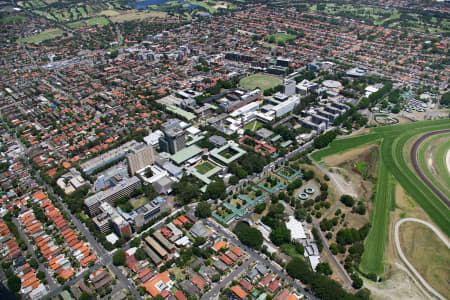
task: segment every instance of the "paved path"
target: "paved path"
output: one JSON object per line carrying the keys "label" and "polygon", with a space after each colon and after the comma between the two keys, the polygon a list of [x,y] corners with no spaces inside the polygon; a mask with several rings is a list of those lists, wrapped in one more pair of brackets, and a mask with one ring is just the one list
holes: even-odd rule
{"label": "paved path", "polygon": [[439,189],[430,181],[428,177],[424,175],[420,167],[417,159],[418,149],[421,144],[429,137],[435,135],[446,133],[450,133],[450,129],[445,130],[441,130],[427,133],[422,136],[413,144],[412,149],[410,153],[410,158],[414,169],[416,173],[420,178],[449,208],[450,206],[450,200],[445,196],[443,192]]}
{"label": "paved path", "polygon": [[399,233],[399,229],[400,225],[406,222],[414,222],[422,224],[428,226],[444,243],[450,249],[450,243],[447,238],[445,234],[444,234],[432,224],[423,220],[415,218],[406,218],[397,222],[395,226],[395,238],[396,248],[402,261],[405,263],[408,268],[426,289],[435,296],[440,299],[445,300],[446,298],[444,297],[426,282],[425,280],[412,265],[407,259],[402,250],[400,244]]}

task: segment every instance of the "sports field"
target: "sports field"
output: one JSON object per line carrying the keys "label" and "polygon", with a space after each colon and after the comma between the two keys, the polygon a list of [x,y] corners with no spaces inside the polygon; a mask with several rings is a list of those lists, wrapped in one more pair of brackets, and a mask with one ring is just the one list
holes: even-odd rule
{"label": "sports field", "polygon": [[362,257],[360,266],[362,271],[369,273],[373,272],[379,275],[384,274],[384,266],[383,262],[385,245],[387,237],[389,222],[389,215],[394,201],[395,189],[395,181],[390,174],[382,161],[379,163],[379,168],[377,176],[377,184],[374,205],[374,209],[370,217],[370,222],[372,226],[368,236],[365,241],[364,248],[365,249]]}
{"label": "sports field", "polygon": [[404,157],[403,149],[409,140],[418,135],[428,132],[450,128],[450,119],[442,119],[444,120],[426,121],[374,128],[369,134],[353,137],[336,139],[327,148],[313,153],[312,158],[320,162],[324,157],[334,154],[341,153],[363,145],[379,142],[380,148],[380,155],[381,159],[375,204],[371,217],[372,226],[365,243],[366,247],[363,256],[361,266],[364,271],[373,271],[379,274],[383,272],[384,245],[387,237],[387,230],[389,223],[389,212],[394,204],[392,183],[395,179],[404,189],[424,210],[434,222],[445,234],[450,235],[450,226],[449,211],[447,207],[409,167]]}
{"label": "sports field", "polygon": [[24,38],[18,40],[19,43],[38,43],[47,40],[53,39],[62,36],[64,31],[60,29],[48,29],[38,34],[34,35]]}
{"label": "sports field", "polygon": [[[446,168],[446,153],[448,149],[450,149],[450,134],[443,134],[430,137],[423,142],[418,150],[418,161],[422,171],[436,187],[440,189],[449,199],[450,197],[450,175]],[[431,168],[435,168],[436,172],[432,172]]]}
{"label": "sports field", "polygon": [[267,89],[273,88],[281,84],[282,80],[279,78],[271,75],[263,74],[256,74],[243,78],[240,82],[240,86],[247,89],[252,90],[256,88],[260,88],[263,91]]}
{"label": "sports field", "polygon": [[[441,176],[443,181],[447,183],[447,188],[450,188],[450,169],[448,169],[446,158],[447,158],[447,153],[450,149],[450,136],[449,139],[443,143],[436,149],[435,154],[436,167],[438,171],[439,176]],[[450,194],[449,197],[450,199]]]}

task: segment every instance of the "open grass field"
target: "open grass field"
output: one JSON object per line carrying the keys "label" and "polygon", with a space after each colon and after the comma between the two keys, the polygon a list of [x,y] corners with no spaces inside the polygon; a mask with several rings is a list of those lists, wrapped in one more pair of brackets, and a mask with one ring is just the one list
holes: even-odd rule
{"label": "open grass field", "polygon": [[55,29],[48,29],[38,34],[34,35],[24,38],[18,40],[19,43],[38,43],[47,40],[53,39],[62,36],[64,32],[63,30],[54,28]]}
{"label": "open grass field", "polygon": [[254,121],[248,124],[243,128],[248,129],[252,131],[256,131],[263,127],[263,123],[259,121],[255,120],[257,121]]}
{"label": "open grass field", "polygon": [[364,250],[360,266],[362,270],[367,273],[373,272],[379,275],[384,274],[384,260],[385,246],[389,225],[389,216],[395,193],[395,182],[382,161],[380,161],[377,179],[377,184],[375,198],[374,209],[371,214],[370,218],[370,222],[372,226],[368,236],[365,241]]}
{"label": "open grass field", "polygon": [[97,17],[89,19],[86,21],[88,26],[105,25],[106,25],[110,22],[104,17]]}
{"label": "open grass field", "polygon": [[[450,175],[446,169],[446,152],[450,147],[450,134],[445,134],[443,135],[439,135],[433,136],[424,141],[418,149],[418,160],[420,167],[424,173],[436,187],[440,189],[449,199],[450,197]],[[430,165],[428,159],[432,160],[431,167]],[[429,167],[435,168],[435,172]]]}
{"label": "open grass field", "polygon": [[447,279],[450,277],[450,251],[440,239],[436,235],[432,230],[425,225],[413,222],[407,222],[402,224],[399,230],[400,243],[402,250],[407,258],[415,268],[429,284],[445,297],[450,299],[450,286]]}
{"label": "open grass field", "polygon": [[134,199],[130,201],[130,202],[134,209],[136,209],[144,205],[149,202],[149,199],[145,197],[142,197],[138,199]]}
{"label": "open grass field", "polygon": [[425,211],[430,218],[445,234],[450,235],[450,226],[449,209],[416,175],[409,167],[405,159],[403,149],[409,140],[420,134],[449,128],[450,124],[449,118],[440,120],[418,122],[374,128],[371,133],[354,137],[336,139],[326,148],[312,153],[312,158],[318,161],[322,161],[324,157],[348,151],[358,147],[379,142],[381,159],[375,204],[371,219],[372,226],[366,241],[366,245],[361,264],[362,269],[366,271],[374,271],[379,274],[383,272],[383,261],[384,253],[381,249],[386,241],[387,227],[389,223],[389,212],[395,205],[393,194],[392,181],[396,180],[413,200]]}
{"label": "open grass field", "polygon": [[9,16],[0,19],[0,23],[4,24],[15,23],[19,23],[27,21],[29,18],[25,16]]}
{"label": "open grass field", "polygon": [[129,13],[121,14],[110,17],[111,21],[115,23],[120,23],[128,21],[137,20],[141,20],[149,18],[153,18],[157,17],[159,18],[163,18],[167,17],[167,13],[162,11],[156,11],[149,10],[145,11],[133,11]]}
{"label": "open grass field", "polygon": [[209,162],[206,161],[199,165],[198,165],[195,167],[200,174],[204,174],[213,169],[214,169],[214,165]]}
{"label": "open grass field", "polygon": [[269,35],[265,37],[265,39],[272,42],[278,43],[282,42],[285,43],[288,41],[297,39],[296,38],[296,36],[291,34],[281,33],[277,33],[275,34]]}
{"label": "open grass field", "polygon": [[446,159],[447,153],[450,149],[450,136],[449,139],[443,143],[439,146],[438,147],[435,152],[435,157],[436,167],[439,174],[443,180],[443,182],[447,182],[447,188],[450,188],[450,171],[447,167],[447,164]]}
{"label": "open grass field", "polygon": [[264,91],[264,90],[276,87],[282,83],[282,80],[279,78],[271,75],[263,74],[255,74],[241,79],[240,84],[241,87],[252,90],[256,88],[259,88]]}

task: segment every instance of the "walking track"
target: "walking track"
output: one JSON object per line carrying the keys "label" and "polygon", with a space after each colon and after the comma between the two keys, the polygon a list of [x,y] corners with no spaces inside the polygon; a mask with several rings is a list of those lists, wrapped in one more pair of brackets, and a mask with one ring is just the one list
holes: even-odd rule
{"label": "walking track", "polygon": [[422,136],[413,144],[412,149],[410,153],[410,158],[414,169],[416,173],[429,188],[450,208],[450,200],[434,185],[432,183],[423,173],[419,165],[417,158],[417,154],[419,146],[429,137],[435,135],[446,133],[450,133],[450,129],[445,129],[447,130],[442,130],[438,131],[430,132]]}
{"label": "walking track", "polygon": [[397,222],[395,226],[395,242],[397,250],[401,259],[407,267],[427,290],[433,294],[436,297],[443,300],[447,299],[443,296],[427,283],[425,280],[407,259],[403,252],[401,248],[399,236],[399,226],[405,222],[413,222],[420,223],[429,227],[444,243],[450,249],[450,244],[445,234],[440,231],[433,225],[427,222],[420,219],[412,218],[406,218]]}

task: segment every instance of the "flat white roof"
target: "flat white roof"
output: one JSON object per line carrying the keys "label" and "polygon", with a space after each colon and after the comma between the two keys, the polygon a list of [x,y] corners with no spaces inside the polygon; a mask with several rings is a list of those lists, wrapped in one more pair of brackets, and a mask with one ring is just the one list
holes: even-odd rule
{"label": "flat white roof", "polygon": [[111,244],[115,244],[117,241],[118,240],[119,240],[118,236],[114,233],[112,233],[106,236],[107,241],[111,243]]}
{"label": "flat white roof", "polygon": [[308,257],[310,261],[310,265],[311,264],[313,270],[315,271],[317,266],[320,262],[320,256],[310,256]]}
{"label": "flat white roof", "polygon": [[291,237],[293,240],[302,239],[306,239],[306,235],[302,224],[300,221],[296,220],[294,216],[289,216],[289,220],[286,224],[287,228],[291,231]]}

